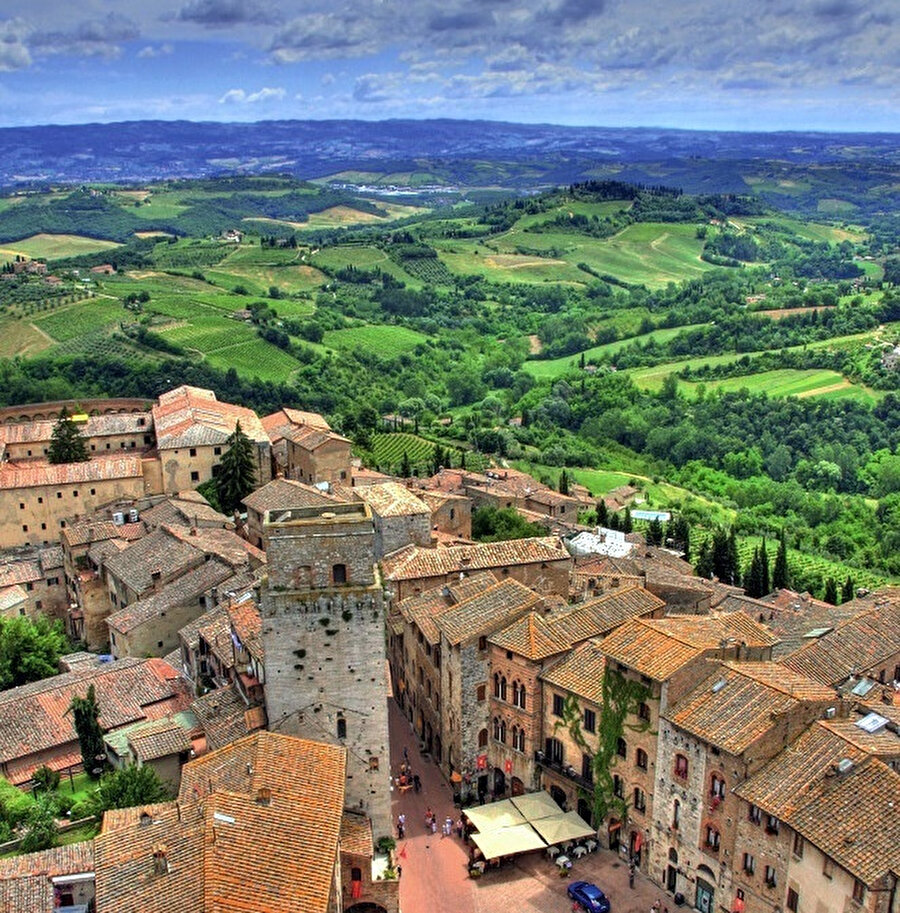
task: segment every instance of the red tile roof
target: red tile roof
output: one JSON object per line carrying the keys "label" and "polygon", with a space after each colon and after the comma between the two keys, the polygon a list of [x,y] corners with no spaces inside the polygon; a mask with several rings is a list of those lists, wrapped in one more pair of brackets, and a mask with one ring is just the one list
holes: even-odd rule
{"label": "red tile roof", "polygon": [[0,489],[13,489],[107,481],[142,477],[142,466],[140,457],[117,457],[110,458],[99,458],[77,463],[51,464],[42,462],[7,464],[0,470]]}
{"label": "red tile roof", "polygon": [[234,404],[219,402],[212,391],[188,386],[182,386],[161,395],[152,410],[158,450],[194,446],[206,446],[225,443],[239,421],[243,432],[251,441],[269,444],[269,438],[258,417],[253,410]]}

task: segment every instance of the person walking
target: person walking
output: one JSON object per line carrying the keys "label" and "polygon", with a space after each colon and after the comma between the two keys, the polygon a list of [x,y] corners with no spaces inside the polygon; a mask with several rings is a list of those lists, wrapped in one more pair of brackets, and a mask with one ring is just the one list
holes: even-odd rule
{"label": "person walking", "polygon": [[405,834],[406,818],[406,814],[401,812],[398,817],[398,831],[399,839],[403,839]]}
{"label": "person walking", "polygon": [[452,835],[453,822],[451,817],[447,816],[444,823],[443,828],[443,837],[448,837]]}
{"label": "person walking", "polygon": [[426,829],[430,828],[433,821],[434,815],[429,805],[426,809],[425,816],[425,821]]}
{"label": "person walking", "polygon": [[418,774],[413,774],[413,781],[415,793],[419,794],[421,787],[421,782],[420,778]]}
{"label": "person walking", "polygon": [[435,834],[437,829],[436,817],[433,814],[431,818],[430,829],[432,834]]}
{"label": "person walking", "polygon": [[635,870],[635,864],[633,860],[629,864],[629,887],[634,890]]}
{"label": "person walking", "polygon": [[402,866],[397,864],[396,869],[397,877],[398,881],[401,879],[402,875]]}
{"label": "person walking", "polygon": [[461,816],[457,818],[456,825],[456,830],[458,838],[461,840],[463,839],[463,835],[464,829],[462,817]]}

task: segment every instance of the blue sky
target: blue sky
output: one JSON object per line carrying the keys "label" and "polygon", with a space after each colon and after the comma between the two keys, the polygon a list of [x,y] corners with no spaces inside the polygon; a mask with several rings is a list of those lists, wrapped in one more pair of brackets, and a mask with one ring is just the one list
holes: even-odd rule
{"label": "blue sky", "polygon": [[900,5],[894,0],[526,0],[156,0],[28,0],[9,16],[0,2],[0,122],[1,126],[142,119],[242,121],[288,118],[469,118],[607,126],[662,126],[701,129],[775,130],[794,129],[897,131],[900,118]]}

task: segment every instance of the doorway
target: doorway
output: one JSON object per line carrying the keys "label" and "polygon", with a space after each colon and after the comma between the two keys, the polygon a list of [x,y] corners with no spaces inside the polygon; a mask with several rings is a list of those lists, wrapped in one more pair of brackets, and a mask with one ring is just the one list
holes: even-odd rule
{"label": "doorway", "polygon": [[711,884],[698,877],[697,879],[696,900],[695,907],[703,913],[713,913],[714,909],[714,889]]}
{"label": "doorway", "polygon": [[677,888],[677,875],[678,853],[674,848],[670,848],[668,856],[669,863],[666,872],[666,887],[668,891],[675,893]]}

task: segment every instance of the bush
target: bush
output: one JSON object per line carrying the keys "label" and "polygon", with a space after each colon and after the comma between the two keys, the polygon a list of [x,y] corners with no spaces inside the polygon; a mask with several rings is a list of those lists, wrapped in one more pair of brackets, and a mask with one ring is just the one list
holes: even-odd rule
{"label": "bush", "polygon": [[55,791],[58,787],[60,782],[60,773],[51,769],[44,764],[32,773],[32,779],[36,789],[48,793]]}
{"label": "bush", "polygon": [[10,828],[14,828],[26,819],[35,804],[33,797],[23,792],[4,779],[0,779],[0,817]]}

